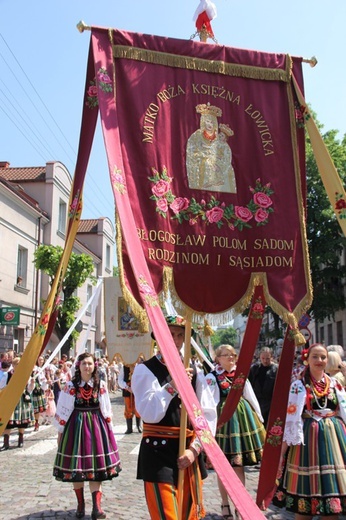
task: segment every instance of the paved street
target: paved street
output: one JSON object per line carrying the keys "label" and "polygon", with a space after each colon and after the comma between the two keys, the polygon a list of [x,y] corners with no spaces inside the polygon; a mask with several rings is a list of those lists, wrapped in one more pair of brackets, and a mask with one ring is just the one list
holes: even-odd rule
{"label": "paved street", "polygon": [[[57,482],[52,476],[52,468],[56,450],[56,430],[51,426],[41,426],[39,431],[35,433],[31,427],[26,433],[24,440],[24,448],[17,448],[17,433],[12,434],[10,441],[13,448],[0,454],[1,479],[0,492],[0,520],[28,520],[40,518],[65,519],[75,518],[75,497],[70,484]],[[118,478],[103,484],[104,495],[102,504],[108,519],[119,520],[150,520],[143,495],[143,483],[135,479],[136,463],[140,437],[138,433],[124,436],[125,426],[122,397],[119,392],[112,395],[115,431],[123,466],[123,470]],[[211,471],[204,485],[205,506],[208,513],[205,520],[222,520],[220,514],[220,501],[215,472]],[[278,519],[293,520],[293,516],[274,507],[265,512],[265,517],[274,520]],[[252,468],[247,473],[247,487],[254,497],[258,475],[258,469]],[[90,494],[86,493],[87,506],[85,519],[90,520],[91,504]]]}

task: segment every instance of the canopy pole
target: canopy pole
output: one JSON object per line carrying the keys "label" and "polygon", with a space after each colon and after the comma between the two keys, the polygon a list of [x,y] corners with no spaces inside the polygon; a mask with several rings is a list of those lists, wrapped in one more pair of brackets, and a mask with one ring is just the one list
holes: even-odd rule
{"label": "canopy pole", "polygon": [[[196,32],[190,39],[194,38],[198,33],[201,42],[206,42],[208,37],[210,38],[211,37],[207,30],[202,28],[201,32]],[[79,32],[82,33],[86,30],[91,30],[92,28],[93,27],[86,25],[84,21],[81,20],[76,26]],[[305,58],[302,59],[302,62],[310,64],[311,67],[315,67],[318,62],[316,57],[314,56],[309,59]]]}
{"label": "canopy pole", "polygon": [[76,26],[79,32],[82,33],[86,30],[91,30],[91,26],[86,25],[84,21],[80,20]]}
{"label": "canopy pole", "polygon": [[302,62],[310,64],[310,65],[312,68],[316,66],[318,62],[316,57],[314,56],[309,59],[302,58]]}

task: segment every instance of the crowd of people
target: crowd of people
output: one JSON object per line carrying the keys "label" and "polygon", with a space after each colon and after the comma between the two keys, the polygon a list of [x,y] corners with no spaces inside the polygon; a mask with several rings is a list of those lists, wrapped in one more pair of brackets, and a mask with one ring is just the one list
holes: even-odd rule
{"label": "crowd of people", "polygon": [[[72,380],[75,360],[73,357],[69,358],[66,354],[62,354],[60,358],[56,356],[47,364],[47,360],[51,357],[49,350],[47,354],[39,356],[22,396],[4,433],[4,441],[0,451],[10,450],[10,436],[8,430],[18,428],[19,434],[18,447],[24,447],[24,430],[32,425],[36,433],[42,425],[49,425],[53,423],[60,394],[68,382]],[[98,360],[98,369],[100,376],[106,383],[109,392],[114,393],[120,389],[118,385],[118,377],[121,364],[115,360],[110,363],[105,355]],[[8,350],[0,354],[0,391],[8,384],[16,367],[20,361],[21,356],[13,350]]]}
{"label": "crowd of people", "polygon": [[[120,458],[112,427],[111,393],[120,390],[124,398],[127,434],[133,432],[132,419],[136,418],[137,431],[142,434],[137,466],[137,478],[143,480],[146,502],[152,520],[177,520],[179,507],[179,471],[184,471],[182,513],[183,519],[203,518],[202,482],[207,476],[206,463],[210,463],[203,453],[202,446],[188,422],[185,451],[179,450],[181,401],[177,384],[171,377],[158,344],[156,354],[146,361],[141,355],[132,366],[123,365],[119,360],[109,361],[105,356],[97,360],[87,351],[73,360],[64,355],[48,364],[44,356],[39,357],[21,397],[4,431],[2,451],[10,449],[10,434],[13,429],[18,429],[18,447],[23,447],[25,429],[32,425],[38,431],[40,424],[53,423],[58,432],[58,448],[52,473],[58,481],[72,482],[77,501],[76,518],[85,517],[84,483],[88,481],[93,503],[92,519],[107,518],[101,506],[102,482],[117,477],[121,470]],[[322,518],[346,514],[346,364],[342,346],[314,344],[298,352],[292,372],[285,428],[282,443],[282,451],[273,503],[293,513],[296,520],[311,519],[315,515]],[[217,422],[232,386],[239,353],[230,345],[224,344],[216,348],[213,363],[208,369],[197,359],[191,360],[186,372],[216,441],[241,482],[246,487],[244,467],[261,464],[267,424],[276,381],[278,366],[269,347],[262,348],[250,369],[241,397],[231,418],[218,429]],[[20,360],[12,350],[0,355],[0,390],[8,384]],[[179,316],[167,316],[166,320],[176,348],[181,354],[185,332],[185,319]],[[222,482],[218,479],[221,513],[224,520],[240,518]]]}

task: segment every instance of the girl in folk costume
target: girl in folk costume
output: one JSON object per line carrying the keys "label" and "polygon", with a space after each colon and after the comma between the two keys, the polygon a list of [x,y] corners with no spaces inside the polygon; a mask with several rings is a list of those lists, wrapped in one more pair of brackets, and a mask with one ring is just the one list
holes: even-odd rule
{"label": "girl in folk costume", "polygon": [[54,398],[54,393],[52,387],[52,385],[49,385],[47,390],[45,392],[45,397],[47,405],[47,408],[43,414],[43,418],[44,418],[43,424],[47,425],[51,424],[51,421],[54,417],[56,413],[56,406]]}
{"label": "girl in folk costume", "polygon": [[121,468],[116,441],[112,430],[111,405],[106,383],[99,380],[97,368],[93,355],[86,352],[78,356],[75,366],[75,374],[71,381],[67,382],[60,394],[54,424],[58,430],[58,450],[55,460],[53,474],[57,480],[65,482],[72,482],[78,503],[76,517],[81,518],[85,516],[84,490],[84,481],[88,481],[93,500],[92,519],[106,518],[106,514],[101,510],[101,482],[118,476]]}
{"label": "girl in folk costume", "polygon": [[[34,414],[30,395],[33,390],[35,383],[34,378],[31,378],[25,388],[18,403],[15,408],[4,432],[4,443],[0,450],[3,451],[10,449],[9,440],[11,430],[18,428],[18,447],[23,447],[25,429],[29,427],[34,420]],[[12,364],[13,369],[5,374],[0,383],[0,389],[4,388],[9,382],[14,372],[20,361],[20,357],[13,359]]]}
{"label": "girl in folk costume", "polygon": [[285,506],[287,511],[294,512],[296,520],[311,519],[315,515],[324,518],[346,513],[346,393],[342,386],[325,372],[328,356],[326,346],[319,344],[314,344],[308,349],[303,350],[302,355],[305,368],[299,379],[293,382],[290,388],[282,454],[288,449],[280,485],[274,499],[276,505]]}
{"label": "girl in folk costume", "polygon": [[[216,440],[238,477],[245,487],[245,476],[244,467],[258,464],[262,457],[262,449],[265,438],[265,430],[259,405],[250,383],[246,381],[243,394],[231,419],[216,432]],[[221,345],[216,350],[216,369],[206,376],[207,381],[214,394],[215,401],[218,405],[218,415],[220,416],[232,385],[236,367],[237,353],[231,345]],[[222,502],[221,508],[223,519],[229,520],[233,518],[228,501],[228,494],[219,478],[218,485]],[[237,518],[238,512],[234,511]]]}
{"label": "girl in folk costume", "polygon": [[41,367],[43,366],[44,362],[44,356],[39,356],[36,364],[33,371],[32,376],[35,380],[35,384],[34,389],[32,393],[32,400],[34,411],[35,423],[34,427],[34,431],[38,431],[39,427],[39,420],[40,416],[47,408],[47,403],[45,397],[45,392],[48,387],[47,377],[46,379],[45,371],[41,371]]}

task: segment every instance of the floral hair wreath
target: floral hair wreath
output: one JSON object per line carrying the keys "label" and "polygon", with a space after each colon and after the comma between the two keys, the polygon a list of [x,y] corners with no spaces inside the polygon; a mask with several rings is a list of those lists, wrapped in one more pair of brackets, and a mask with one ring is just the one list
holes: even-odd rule
{"label": "floral hair wreath", "polygon": [[319,343],[315,343],[311,345],[310,344],[309,348],[303,349],[301,352],[301,357],[305,366],[308,365],[307,359],[312,348],[321,346],[322,347],[326,349],[326,348],[323,344]]}
{"label": "floral hair wreath", "polygon": [[301,350],[301,357],[303,361],[303,363],[305,366],[308,365],[307,359],[308,359],[309,352],[309,348],[308,348]]}

